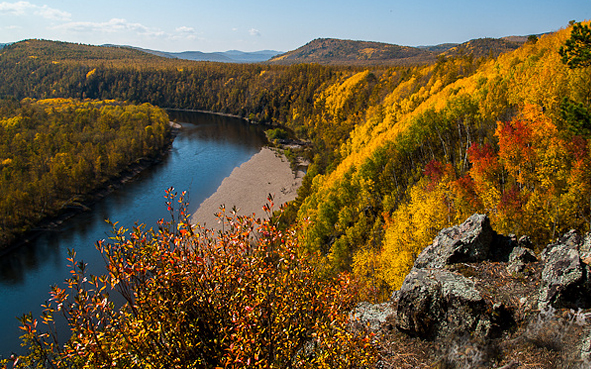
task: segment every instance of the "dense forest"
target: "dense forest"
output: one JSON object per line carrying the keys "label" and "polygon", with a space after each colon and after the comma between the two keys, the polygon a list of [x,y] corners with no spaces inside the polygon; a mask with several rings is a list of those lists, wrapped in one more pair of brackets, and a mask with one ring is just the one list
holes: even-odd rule
{"label": "dense forest", "polygon": [[[125,279],[135,295],[123,314],[130,318],[123,323],[99,304],[107,280],[93,281],[93,296],[81,292],[82,276],[72,279],[69,285],[87,300],[68,311],[81,340],[75,340],[57,355],[53,343],[39,344],[32,318],[22,320],[30,342],[64,360],[75,360],[77,346],[87,350],[99,366],[118,356],[133,361],[134,337],[146,336],[163,354],[183,349],[184,340],[175,336],[165,340],[158,321],[148,322],[149,312],[156,311],[164,319],[188,319],[174,301],[237,303],[239,327],[217,336],[210,331],[216,325],[226,326],[228,317],[215,315],[211,304],[206,312],[191,310],[191,314],[210,314],[195,331],[184,332],[186,338],[204,330],[212,341],[194,343],[193,350],[213,350],[216,365],[239,367],[248,356],[260,358],[259,366],[299,366],[270,349],[272,344],[259,328],[279,321],[299,332],[298,338],[285,338],[298,359],[308,338],[328,334],[322,344],[347,348],[366,337],[349,337],[336,327],[316,326],[299,316],[287,316],[289,300],[273,305],[271,296],[318,289],[319,278],[351,291],[352,284],[343,284],[343,271],[353,278],[357,298],[382,300],[398,289],[420,251],[428,245],[441,228],[457,224],[475,212],[487,213],[496,232],[529,235],[538,249],[571,228],[587,233],[591,225],[591,56],[589,23],[574,23],[558,32],[528,39],[519,49],[497,56],[476,57],[468,52],[440,56],[432,64],[398,67],[333,67],[310,64],[286,66],[186,62],[140,55],[130,49],[104,48],[31,40],[6,46],[0,53],[0,94],[19,100],[27,98],[113,99],[168,108],[200,109],[237,114],[259,122],[284,126],[313,144],[312,162],[297,198],[283,212],[278,223],[253,224],[254,219],[227,217],[233,233],[216,239],[198,234],[181,221],[155,234],[137,230],[130,240],[120,236],[114,245],[101,250],[113,256],[111,273],[113,286]],[[277,260],[298,260],[293,268],[308,281],[310,289],[280,283],[286,272]],[[183,283],[190,287],[207,285],[236,291],[236,295],[183,295]],[[237,255],[246,256],[262,275],[251,275],[258,283],[244,286]],[[96,312],[113,331],[99,333],[85,323],[82,315]],[[205,270],[216,282],[193,279],[179,270],[166,269],[187,263],[189,270]],[[250,249],[245,241],[258,226],[266,249]],[[193,242],[202,246],[207,254],[189,256],[182,245]],[[160,258],[141,264],[142,248],[148,244]],[[318,306],[318,322],[336,312],[333,306]],[[109,352],[113,342],[130,346],[127,352]],[[202,261],[212,259],[222,248],[225,256],[214,266]],[[52,291],[55,302],[68,299],[63,289]],[[326,298],[342,308],[351,305],[338,303],[343,296],[336,294]],[[254,298],[261,304],[244,306],[243,296]],[[163,287],[156,296],[148,292],[153,286]],[[23,100],[18,106],[45,104]],[[318,362],[331,367],[316,350]],[[365,363],[367,350],[354,363]],[[179,345],[175,350],[163,343],[173,342]],[[179,276],[177,281],[169,279],[170,272]]]}
{"label": "dense forest", "polygon": [[28,98],[19,101],[12,99],[0,100],[0,200],[0,245],[5,245],[32,228],[43,218],[53,216],[66,208],[81,207],[88,194],[100,187],[103,182],[116,176],[130,165],[142,158],[149,158],[160,152],[169,141],[170,129],[166,112],[147,104],[133,105],[111,101],[102,101],[63,99],[33,100]]}
{"label": "dense forest", "polygon": [[[445,71],[462,70],[451,80],[436,73],[427,74],[428,68],[392,89],[379,104],[369,107],[349,138],[339,149],[341,161],[331,172],[314,177],[308,195],[299,210],[298,219],[309,221],[305,234],[307,246],[326,255],[326,264],[337,270],[349,270],[379,290],[398,289],[417,255],[443,227],[458,223],[475,212],[488,213],[496,231],[521,235],[529,232],[540,249],[561,233],[573,228],[585,232],[590,226],[590,200],[589,108],[591,93],[591,78],[588,65],[572,63],[566,42],[571,32],[570,28],[527,43],[520,49],[485,62],[476,69],[446,64]],[[354,80],[354,76],[343,83],[340,97],[355,93],[346,83]],[[577,24],[575,35],[586,27]]]}

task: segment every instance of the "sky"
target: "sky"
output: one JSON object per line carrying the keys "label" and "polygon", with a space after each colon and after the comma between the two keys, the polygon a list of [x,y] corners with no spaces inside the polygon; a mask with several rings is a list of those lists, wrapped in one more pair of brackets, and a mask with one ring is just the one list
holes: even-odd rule
{"label": "sky", "polygon": [[266,50],[287,51],[295,49],[314,39],[327,37],[382,42],[408,46],[433,45],[450,42],[459,43],[478,38],[536,34],[554,31],[566,27],[571,20],[581,21],[591,19],[591,0],[510,0],[490,1],[468,0],[342,0],[338,1],[312,0],[248,0],[96,0],[89,2],[82,0],[48,0],[0,1],[0,44],[34,38],[98,45],[107,44],[127,45],[170,52],[191,51],[211,52],[232,50],[251,51]]}

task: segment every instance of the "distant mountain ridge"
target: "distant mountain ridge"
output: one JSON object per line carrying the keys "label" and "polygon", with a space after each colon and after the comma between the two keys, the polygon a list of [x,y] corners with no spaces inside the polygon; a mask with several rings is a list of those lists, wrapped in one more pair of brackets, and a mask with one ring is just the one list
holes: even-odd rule
{"label": "distant mountain ridge", "polygon": [[[123,45],[106,44],[97,47],[108,47],[121,50],[127,50],[170,59],[232,63],[265,63],[285,65],[304,63],[316,63],[326,65],[355,65],[359,66],[376,65],[407,65],[426,64],[436,62],[440,56],[471,55],[476,58],[494,56],[517,49],[532,36],[509,36],[501,38],[488,38],[474,39],[460,44],[456,43],[446,43],[437,45],[419,46],[415,47],[369,41],[347,40],[332,38],[318,38],[294,50],[283,53],[275,50],[264,50],[253,52],[245,52],[237,50],[231,50],[223,52],[204,52],[198,51],[168,52]],[[12,43],[0,43],[1,50]],[[69,44],[56,41],[56,45],[61,44]],[[87,50],[92,45],[86,45]]]}
{"label": "distant mountain ridge", "polygon": [[[277,55],[282,53],[281,51],[269,50],[264,50],[253,52],[245,52],[237,50],[231,50],[223,52],[212,52],[210,53],[198,51],[168,52],[153,50],[130,46],[123,46],[159,56],[168,58],[189,60],[198,61],[227,62],[225,63],[254,63],[265,62]],[[115,45],[104,45],[107,46],[117,46]]]}
{"label": "distant mountain ridge", "polygon": [[449,56],[461,54],[472,54],[475,58],[498,54],[517,49],[528,40],[528,36],[511,36],[503,38],[484,38],[471,40],[460,44],[454,43],[448,43],[437,45],[412,47],[378,42],[346,40],[331,38],[322,38],[316,39],[299,48],[271,58],[268,63],[277,64],[315,63],[330,65],[402,65],[423,64],[435,62],[439,55]]}

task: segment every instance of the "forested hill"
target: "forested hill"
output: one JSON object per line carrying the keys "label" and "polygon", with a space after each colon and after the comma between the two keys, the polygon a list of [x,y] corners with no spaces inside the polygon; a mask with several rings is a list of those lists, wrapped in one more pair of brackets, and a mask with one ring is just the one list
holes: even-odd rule
{"label": "forested hill", "polygon": [[411,65],[432,63],[437,60],[438,55],[449,56],[461,53],[471,54],[477,58],[481,57],[496,56],[502,53],[516,49],[524,42],[520,39],[516,40],[486,38],[473,40],[460,44],[443,44],[434,46],[412,47],[376,42],[345,40],[330,38],[316,39],[297,49],[274,57],[268,62],[279,64],[312,63],[331,65]]}
{"label": "forested hill", "polygon": [[31,39],[5,45],[0,54],[3,62],[14,68],[17,63],[26,61],[27,59],[36,60],[45,63],[57,64],[65,62],[74,63],[113,65],[135,64],[140,63],[146,64],[153,63],[161,63],[164,58],[144,52],[130,48],[111,46],[97,46],[45,40]]}
{"label": "forested hill", "polygon": [[316,39],[297,49],[277,56],[271,59],[270,63],[284,64],[305,63],[315,63],[335,65],[393,64],[406,65],[431,62],[435,60],[436,54],[429,51],[416,48],[376,42],[363,41],[343,40],[331,38]]}
{"label": "forested hill", "polygon": [[[561,55],[573,26],[555,33],[531,38],[519,48],[496,57],[476,58],[466,51],[481,49],[480,41],[474,41],[430,64],[409,66],[325,66],[317,64],[264,65],[194,62],[163,58],[127,49],[106,48],[101,59],[101,48],[37,41],[19,42],[0,51],[0,95],[39,98],[67,97],[121,100],[167,107],[209,110],[237,114],[259,122],[283,125],[314,144],[313,162],[296,201],[284,213],[285,224],[306,224],[302,235],[306,247],[325,256],[326,274],[349,269],[379,292],[398,288],[419,249],[430,242],[437,230],[466,218],[476,211],[490,214],[493,225],[498,232],[521,234],[527,230],[540,245],[571,228],[589,230],[591,187],[591,161],[588,145],[591,123],[590,103],[591,75],[587,64],[569,64]],[[512,45],[502,41],[493,41],[499,45]],[[132,52],[140,55],[134,62]]]}

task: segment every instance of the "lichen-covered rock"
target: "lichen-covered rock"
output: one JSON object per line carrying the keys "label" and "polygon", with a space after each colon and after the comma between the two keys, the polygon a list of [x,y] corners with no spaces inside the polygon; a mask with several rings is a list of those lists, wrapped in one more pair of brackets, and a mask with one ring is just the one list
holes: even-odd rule
{"label": "lichen-covered rock", "polygon": [[590,368],[591,366],[591,331],[588,330],[586,335],[583,335],[583,337],[581,341],[580,354],[581,368]]}
{"label": "lichen-covered rock", "polygon": [[581,260],[586,264],[589,265],[591,264],[591,233],[588,233],[584,238],[579,248],[579,252]]}
{"label": "lichen-covered rock", "polygon": [[532,250],[534,249],[534,246],[529,237],[530,236],[524,235],[520,237],[518,241],[518,246],[524,248]]}
{"label": "lichen-covered rock", "polygon": [[535,262],[538,260],[534,252],[528,248],[517,246],[519,247],[515,247],[509,256],[509,262],[506,269],[510,274],[524,273],[526,270],[526,266],[528,263]]}
{"label": "lichen-covered rock", "polygon": [[402,330],[414,336],[429,339],[444,335],[460,336],[467,334],[473,334],[483,337],[489,335],[492,325],[489,313],[493,309],[487,309],[487,305],[471,280],[457,273],[444,269],[420,269],[414,268],[406,278],[399,292],[399,298],[397,312],[397,327]]}
{"label": "lichen-covered rock", "polygon": [[509,256],[509,262],[521,262],[526,263],[535,262],[538,260],[537,257],[534,252],[530,249],[518,246],[519,247],[515,247]]}
{"label": "lichen-covered rock", "polygon": [[379,331],[383,326],[388,324],[389,321],[393,321],[396,312],[391,302],[387,302],[376,304],[372,304],[368,302],[361,302],[349,313],[349,321],[353,330],[362,330],[367,329],[373,332]]}
{"label": "lichen-covered rock", "polygon": [[582,261],[580,257],[579,248],[583,243],[581,238],[576,231],[570,231],[560,238],[558,242],[549,245],[541,252],[541,257],[544,262],[544,268],[542,272],[542,282],[540,288],[538,303],[538,308],[541,310],[546,308],[550,305],[557,308],[587,308],[591,307],[591,285],[589,279],[589,268]]}
{"label": "lichen-covered rock", "polygon": [[425,248],[416,260],[414,266],[416,268],[440,268],[450,264],[464,262],[476,262],[488,259],[492,242],[495,238],[496,234],[491,227],[489,219],[486,215],[480,214],[474,214],[463,223],[461,225],[444,229],[440,232],[431,245]]}
{"label": "lichen-covered rock", "polygon": [[[591,367],[591,311],[591,277],[591,233],[583,238],[573,231],[567,233],[556,242],[549,245],[537,256],[533,250],[534,246],[528,236],[498,235],[493,231],[486,216],[475,214],[461,225],[442,230],[432,244],[421,253],[400,289],[392,294],[392,303],[396,306],[395,323],[399,330],[413,336],[432,341],[438,347],[451,347],[452,363],[460,363],[462,367],[469,367],[468,362],[485,365],[486,357],[475,361],[484,350],[478,351],[479,346],[511,351],[512,345],[524,342],[559,352],[564,363],[578,363],[573,368]],[[468,343],[459,346],[454,344],[463,340]]]}

